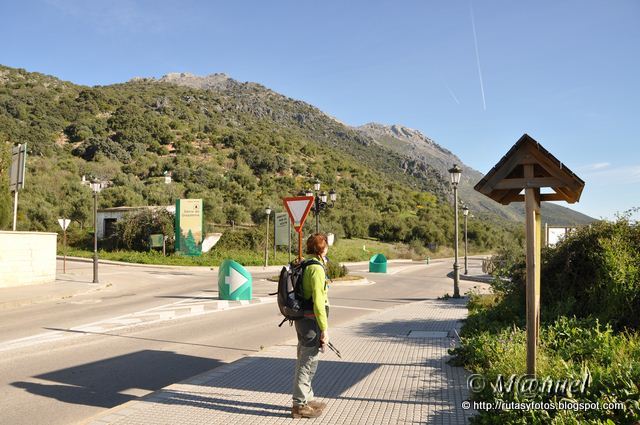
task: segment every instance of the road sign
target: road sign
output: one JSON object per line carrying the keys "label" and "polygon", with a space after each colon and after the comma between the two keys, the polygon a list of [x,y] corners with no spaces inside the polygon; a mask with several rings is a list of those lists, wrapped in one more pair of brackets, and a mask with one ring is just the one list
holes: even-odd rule
{"label": "road sign", "polygon": [[219,297],[222,300],[251,300],[252,296],[252,278],[250,273],[241,265],[233,260],[228,259],[223,261],[219,269],[218,283]]}
{"label": "road sign", "polygon": [[281,246],[286,246],[289,244],[290,236],[289,218],[288,213],[284,212],[276,213],[274,221],[275,223],[275,244]]}
{"label": "road sign", "polygon": [[26,143],[24,144],[20,144],[12,148],[12,162],[10,172],[10,191],[15,192],[19,190],[24,188],[25,173],[26,155]]}
{"label": "road sign", "polygon": [[299,197],[292,197],[283,199],[285,207],[288,213],[294,228],[299,234],[306,219],[315,199],[313,196],[301,196]]}
{"label": "road sign", "polygon": [[66,230],[68,227],[70,223],[70,219],[61,218],[57,220],[63,231],[63,256],[64,254],[63,263],[63,273],[66,273],[66,250],[67,252],[66,245],[67,245],[66,238]]}

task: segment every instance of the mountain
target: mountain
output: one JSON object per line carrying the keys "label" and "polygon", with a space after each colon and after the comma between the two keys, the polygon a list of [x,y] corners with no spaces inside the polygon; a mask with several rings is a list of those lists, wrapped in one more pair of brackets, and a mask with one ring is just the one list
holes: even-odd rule
{"label": "mountain", "polygon": [[[493,214],[511,220],[523,221],[524,213],[524,206],[520,203],[513,203],[507,206],[502,205],[473,190],[473,186],[484,177],[482,173],[464,164],[457,156],[417,130],[412,129],[399,125],[386,125],[375,123],[369,123],[355,128],[360,133],[371,138],[380,145],[435,169],[443,176],[448,177],[448,169],[457,164],[463,169],[459,189],[459,198],[476,214]],[[587,224],[595,220],[591,217],[557,204],[547,202],[542,205],[542,221],[552,225],[576,225]]]}
{"label": "mountain", "polygon": [[[90,224],[90,190],[79,182],[84,174],[110,183],[99,195],[100,207],[173,204],[179,198],[203,198],[205,218],[209,230],[226,223],[263,224],[265,207],[269,205],[281,210],[282,197],[297,194],[319,178],[323,190],[335,189],[339,196],[335,206],[322,212],[321,227],[345,237],[372,237],[387,241],[403,241],[414,245],[449,244],[454,234],[447,169],[454,155],[418,133],[398,126],[388,132],[380,125],[378,135],[348,126],[307,103],[279,94],[259,84],[234,80],[222,73],[201,77],[186,73],[169,74],[161,78],[135,78],[125,83],[91,87],[78,85],[38,73],[0,66],[0,141],[28,143],[27,186],[20,196],[18,227],[23,230],[57,230],[56,218],[67,215],[81,228]],[[482,250],[507,244],[521,229],[507,215],[486,211],[470,224],[471,242]],[[164,174],[172,175],[172,184],[164,184]],[[0,143],[0,158],[7,148]],[[467,172],[463,182],[471,178]]]}

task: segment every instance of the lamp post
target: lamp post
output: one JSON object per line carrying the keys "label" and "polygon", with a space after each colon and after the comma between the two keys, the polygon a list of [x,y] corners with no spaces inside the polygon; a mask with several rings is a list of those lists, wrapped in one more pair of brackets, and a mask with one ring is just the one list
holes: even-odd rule
{"label": "lamp post", "polygon": [[465,268],[464,274],[468,276],[468,251],[467,228],[467,221],[469,213],[469,209],[465,204],[462,209],[464,218],[464,270]]}
{"label": "lamp post", "polygon": [[[335,204],[337,198],[337,194],[335,190],[331,189],[328,195],[323,191],[319,193],[321,184],[319,180],[316,179],[313,186],[314,191],[307,190],[305,194],[307,196],[314,196],[314,204],[310,210],[314,212],[316,220],[316,233],[319,233],[319,217],[321,211],[327,208],[332,208]],[[331,202],[331,204],[327,203],[328,198]]]}
{"label": "lamp post", "polygon": [[269,206],[265,208],[265,213],[267,216],[266,229],[265,250],[265,267],[269,266],[268,265],[268,256],[269,236],[269,220],[271,212],[271,207]]}
{"label": "lamp post", "polygon": [[98,276],[98,253],[97,246],[98,242],[97,233],[97,206],[98,194],[101,189],[101,184],[96,180],[90,184],[93,193],[94,219],[94,242],[93,265],[93,283],[99,283]]}
{"label": "lamp post", "polygon": [[453,188],[454,200],[454,256],[455,258],[453,267],[454,275],[454,293],[453,298],[460,298],[459,287],[459,275],[458,252],[458,232],[459,228],[458,217],[458,204],[457,189],[460,179],[462,170],[456,163],[452,168],[448,170],[450,174],[451,182]]}

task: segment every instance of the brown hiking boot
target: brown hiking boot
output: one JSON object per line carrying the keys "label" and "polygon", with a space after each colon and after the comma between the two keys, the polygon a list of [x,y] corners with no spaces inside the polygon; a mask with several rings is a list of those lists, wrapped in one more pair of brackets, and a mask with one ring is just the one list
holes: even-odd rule
{"label": "brown hiking boot", "polygon": [[291,416],[295,419],[300,418],[314,418],[318,417],[322,414],[322,410],[318,409],[315,409],[308,404],[307,405],[299,406],[293,405],[292,410]]}
{"label": "brown hiking boot", "polygon": [[317,410],[322,410],[326,407],[326,403],[317,401],[313,400],[315,401],[312,401],[308,402],[308,406],[309,406]]}

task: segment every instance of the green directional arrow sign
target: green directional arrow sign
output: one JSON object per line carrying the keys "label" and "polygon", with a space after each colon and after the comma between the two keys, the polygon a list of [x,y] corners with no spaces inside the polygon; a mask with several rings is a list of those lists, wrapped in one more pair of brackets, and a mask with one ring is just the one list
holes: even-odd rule
{"label": "green directional arrow sign", "polygon": [[222,300],[252,300],[252,278],[250,273],[240,264],[230,259],[224,260],[219,269],[218,283],[219,297]]}

